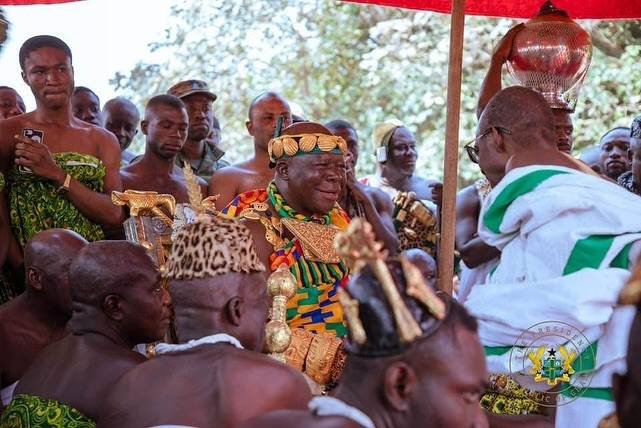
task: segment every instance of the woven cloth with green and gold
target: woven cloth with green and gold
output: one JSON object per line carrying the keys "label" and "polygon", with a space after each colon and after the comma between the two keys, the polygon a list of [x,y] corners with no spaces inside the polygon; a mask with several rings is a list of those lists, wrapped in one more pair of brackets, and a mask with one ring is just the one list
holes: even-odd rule
{"label": "woven cloth with green and gold", "polygon": [[[13,167],[7,178],[11,225],[13,233],[19,244],[24,246],[28,240],[38,232],[53,228],[63,228],[73,230],[89,241],[94,241],[104,239],[104,234],[100,226],[92,222],[86,217],[66,198],[58,192],[55,184],[32,173],[23,172]],[[52,154],[56,164],[66,173],[93,191],[102,192],[106,168],[100,160],[90,155],[70,152]]]}
{"label": "woven cloth with green and gold", "polygon": [[8,407],[4,411],[0,420],[0,428],[95,428],[95,422],[85,416],[77,410],[63,403],[57,401],[24,394],[15,395]]}

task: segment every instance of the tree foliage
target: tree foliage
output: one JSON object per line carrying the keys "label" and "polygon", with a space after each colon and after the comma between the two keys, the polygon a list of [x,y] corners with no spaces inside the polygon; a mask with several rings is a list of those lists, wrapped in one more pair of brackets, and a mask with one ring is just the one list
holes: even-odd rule
{"label": "tree foliage", "polygon": [[[399,118],[415,131],[419,145],[419,171],[424,176],[442,178],[442,168],[450,16],[344,3],[332,0],[211,0],[206,2],[180,2],[173,7],[171,27],[166,29],[163,39],[150,46],[151,54],[130,71],[116,74],[112,82],[116,88],[142,104],[150,97],[187,78],[201,78],[208,81],[219,97],[214,109],[223,127],[223,144],[232,162],[246,158],[253,149],[244,125],[250,101],[263,90],[275,90],[300,107],[306,119],[323,122],[342,117],[357,126],[361,140],[360,173],[372,173],[375,167],[370,136],[374,124],[391,117]],[[627,124],[638,113],[641,90],[641,67],[636,66],[641,50],[641,24],[635,21],[626,23],[590,22],[585,24],[596,38],[593,64],[575,113],[575,140],[578,148],[592,144],[610,127]],[[475,111],[478,91],[488,65],[493,46],[515,22],[511,20],[468,17],[466,23],[461,121],[461,140],[473,137],[476,124]],[[478,169],[467,160],[461,150],[461,183],[479,176]]]}

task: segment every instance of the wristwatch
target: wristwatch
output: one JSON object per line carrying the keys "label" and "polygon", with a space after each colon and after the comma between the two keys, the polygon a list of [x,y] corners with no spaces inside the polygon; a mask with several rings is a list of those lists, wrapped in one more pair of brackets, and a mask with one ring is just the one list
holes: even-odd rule
{"label": "wristwatch", "polygon": [[68,193],[69,191],[70,183],[71,179],[71,175],[67,173],[63,184],[57,189],[57,193]]}

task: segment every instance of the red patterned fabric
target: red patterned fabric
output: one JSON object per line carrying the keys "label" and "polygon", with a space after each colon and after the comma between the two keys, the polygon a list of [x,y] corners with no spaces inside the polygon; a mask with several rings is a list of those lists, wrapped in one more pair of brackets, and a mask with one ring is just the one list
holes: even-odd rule
{"label": "red patterned fabric", "polygon": [[[555,6],[568,12],[571,18],[578,19],[622,19],[641,18],[641,1],[637,0],[553,0]],[[467,0],[465,10],[467,15],[475,15],[497,17],[522,18],[530,18],[536,15],[545,0],[521,0],[517,1],[493,0]],[[451,0],[349,0],[353,3],[362,3],[421,10],[426,10],[444,13],[451,13]]]}

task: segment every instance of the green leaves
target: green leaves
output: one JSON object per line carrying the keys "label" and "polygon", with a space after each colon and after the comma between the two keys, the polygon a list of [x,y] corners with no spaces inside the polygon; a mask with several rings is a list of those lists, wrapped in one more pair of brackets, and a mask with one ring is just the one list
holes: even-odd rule
{"label": "green leaves", "polygon": [[[352,122],[359,131],[361,147],[358,169],[361,175],[376,170],[370,133],[376,123],[391,117],[401,119],[415,132],[419,146],[419,174],[441,179],[445,123],[445,108],[450,16],[351,4],[330,0],[211,0],[207,2],[178,3],[173,9],[173,19],[163,38],[150,46],[150,54],[131,71],[117,74],[112,81],[115,87],[141,104],[178,81],[190,78],[204,78],[219,97],[213,108],[222,125],[223,145],[231,161],[238,161],[251,156],[253,146],[245,128],[248,105],[254,97],[264,90],[276,90],[301,107],[306,119],[324,122],[340,117]],[[574,115],[576,147],[592,145],[607,130],[618,125],[628,125],[633,116],[640,113],[641,69],[638,65],[641,39],[639,21],[590,24],[624,49],[620,58],[606,56],[595,48],[593,63]],[[473,137],[475,130],[477,97],[494,45],[516,21],[475,17],[466,17],[460,140],[464,141]],[[478,177],[480,173],[477,166],[470,163],[461,149],[460,175],[462,184]]]}

